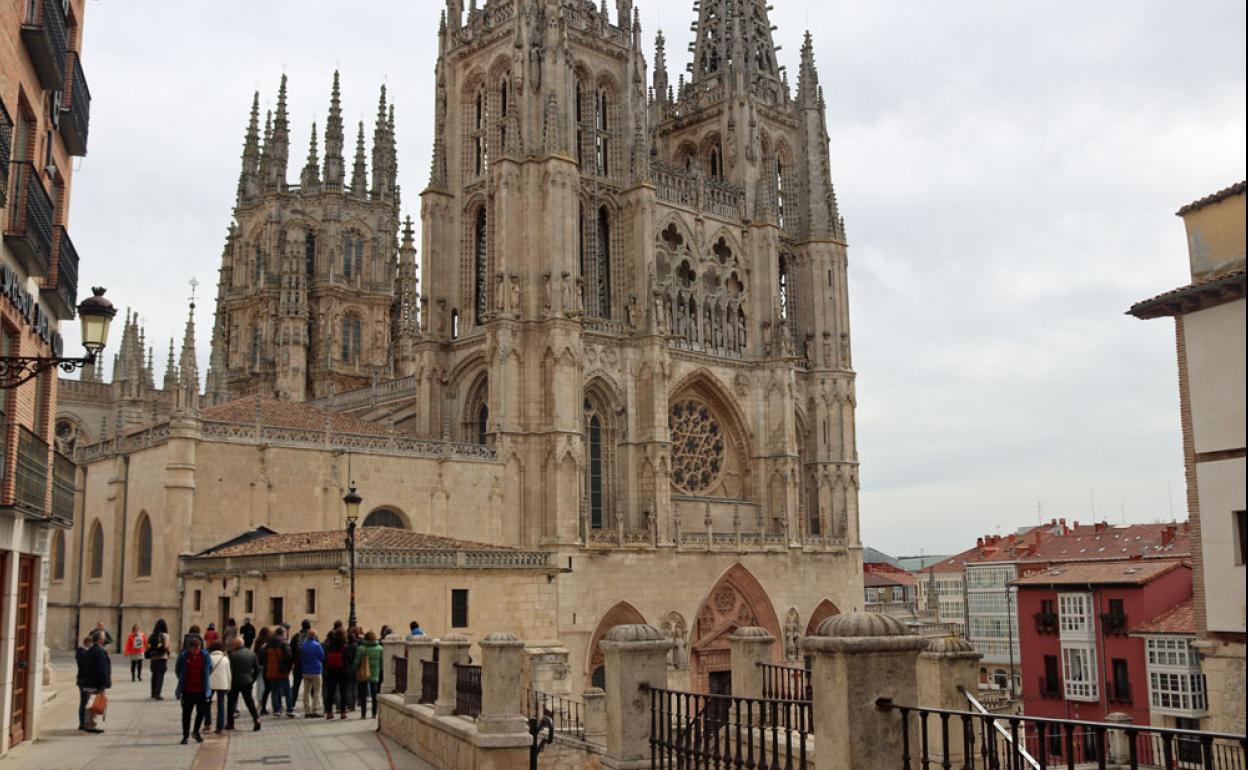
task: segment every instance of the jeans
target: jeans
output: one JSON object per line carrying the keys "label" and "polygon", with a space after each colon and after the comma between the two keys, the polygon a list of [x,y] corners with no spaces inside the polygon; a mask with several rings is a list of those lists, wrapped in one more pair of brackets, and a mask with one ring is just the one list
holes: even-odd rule
{"label": "jeans", "polygon": [[360,709],[362,716],[367,717],[369,700],[371,700],[374,718],[377,716],[377,702],[379,687],[377,682],[366,681],[358,683],[358,698]]}
{"label": "jeans", "polygon": [[347,710],[351,708],[349,704],[348,694],[351,690],[350,686],[351,680],[349,673],[341,670],[337,671],[327,671],[324,675],[325,713],[332,714],[336,702],[340,713],[345,714]]}
{"label": "jeans", "polygon": [[279,716],[282,711],[283,702],[286,704],[288,713],[293,712],[294,702],[289,680],[284,678],[276,680],[268,680],[268,684],[272,698],[272,713]]}
{"label": "jeans", "polygon": [[141,681],[142,679],[143,658],[139,657],[132,657],[130,661],[130,670],[132,681]]}
{"label": "jeans", "polygon": [[233,711],[228,702],[229,694],[226,690],[215,691],[217,713],[216,722],[216,730],[219,732],[226,728],[227,716],[231,722]]}
{"label": "jeans", "polygon": [[84,727],[89,726],[87,720],[87,707],[93,692],[87,688],[79,687],[80,695],[80,703],[78,712],[79,720],[79,727]]}
{"label": "jeans", "polygon": [[227,729],[233,729],[234,725],[234,719],[233,715],[237,707],[240,696],[244,702],[253,721],[258,723],[258,714],[252,691],[252,685],[249,684],[243,687],[233,687],[229,694],[227,708],[228,715],[227,720]]}
{"label": "jeans", "polygon": [[292,671],[292,677],[293,681],[291,689],[292,695],[292,702],[299,700],[302,678],[302,673],[300,669],[297,668]]}
{"label": "jeans", "polygon": [[271,689],[271,684],[269,680],[262,678],[256,682],[256,687],[258,694],[257,701],[259,705],[261,713],[268,713],[267,709],[270,697]]}
{"label": "jeans", "polygon": [[183,739],[189,737],[191,730],[191,715],[193,710],[195,714],[194,729],[196,736],[200,734],[201,727],[210,723],[209,716],[210,701],[203,693],[191,694],[183,693],[181,700],[182,714],[182,723]]}
{"label": "jeans", "polygon": [[150,676],[151,698],[159,698],[162,692],[164,680],[168,665],[168,660],[165,658],[152,658],[150,662]]}
{"label": "jeans", "polygon": [[304,686],[303,701],[303,708],[305,716],[312,715],[319,715],[319,710],[322,697],[322,675],[318,674],[309,674],[302,677]]}

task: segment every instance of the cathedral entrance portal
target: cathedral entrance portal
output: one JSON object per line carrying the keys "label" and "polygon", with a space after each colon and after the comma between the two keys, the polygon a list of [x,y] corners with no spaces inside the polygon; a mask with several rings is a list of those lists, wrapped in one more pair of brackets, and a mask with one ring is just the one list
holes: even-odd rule
{"label": "cathedral entrance portal", "polygon": [[[769,598],[763,588],[748,570],[738,564],[729,569],[717,582],[701,605],[697,618],[691,654],[692,690],[699,692],[713,692],[712,685],[717,685],[722,681],[724,672],[731,672],[730,647],[729,638],[738,627],[758,626],[766,629],[778,642],[782,639],[780,625]],[[773,645],[773,659],[779,663],[783,645]]]}

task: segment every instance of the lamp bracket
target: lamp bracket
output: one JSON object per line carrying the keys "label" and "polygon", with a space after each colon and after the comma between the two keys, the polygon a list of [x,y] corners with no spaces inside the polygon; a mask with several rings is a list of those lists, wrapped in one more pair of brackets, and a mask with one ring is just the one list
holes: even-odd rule
{"label": "lamp bracket", "polygon": [[0,357],[0,389],[13,389],[50,370],[58,368],[67,373],[71,373],[95,361],[95,357],[71,358],[14,356]]}

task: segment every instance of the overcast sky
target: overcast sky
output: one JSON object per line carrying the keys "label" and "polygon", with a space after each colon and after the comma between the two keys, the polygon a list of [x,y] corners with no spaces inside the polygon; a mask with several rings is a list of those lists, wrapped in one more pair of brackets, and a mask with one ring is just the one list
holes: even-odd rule
{"label": "overcast sky", "polygon": [[[773,0],[780,57],[795,77],[803,30],[811,28],[828,105],[834,180],[848,231],[862,485],[861,517],[864,542],[894,554],[961,551],[979,534],[1009,530],[1048,517],[1147,521],[1185,515],[1172,324],[1123,316],[1130,303],[1186,283],[1186,249],[1178,206],[1245,178],[1245,5],[1242,0],[1165,1]],[[393,0],[365,5],[345,0],[94,0],[87,4],[84,64],[92,96],[90,154],[75,169],[71,232],[82,258],[81,289],[103,283],[114,302],[137,310],[157,351],[159,382],[169,336],[181,338],[191,277],[201,281],[200,297],[212,298],[237,179],[242,140],[253,90],[271,107],[281,73],[289,75],[292,146],[290,178],[297,181],[312,120],[323,125],[333,69],[341,68],[346,119],[372,121],[382,81],[397,103],[399,161],[406,211],[418,219],[419,193],[427,180],[439,1]],[[668,35],[673,81],[684,64],[692,4],[638,0],[648,49],[658,26]],[[206,370],[213,308],[210,298],[196,310],[201,371]],[[67,329],[67,351],[78,349],[76,329]]]}

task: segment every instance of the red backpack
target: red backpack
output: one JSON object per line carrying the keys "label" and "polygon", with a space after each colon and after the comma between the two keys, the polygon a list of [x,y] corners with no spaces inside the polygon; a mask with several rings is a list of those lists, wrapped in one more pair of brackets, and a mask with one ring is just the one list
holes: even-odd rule
{"label": "red backpack", "polygon": [[343,649],[339,648],[328,651],[326,656],[325,667],[329,669],[341,669],[344,665],[344,653]]}

